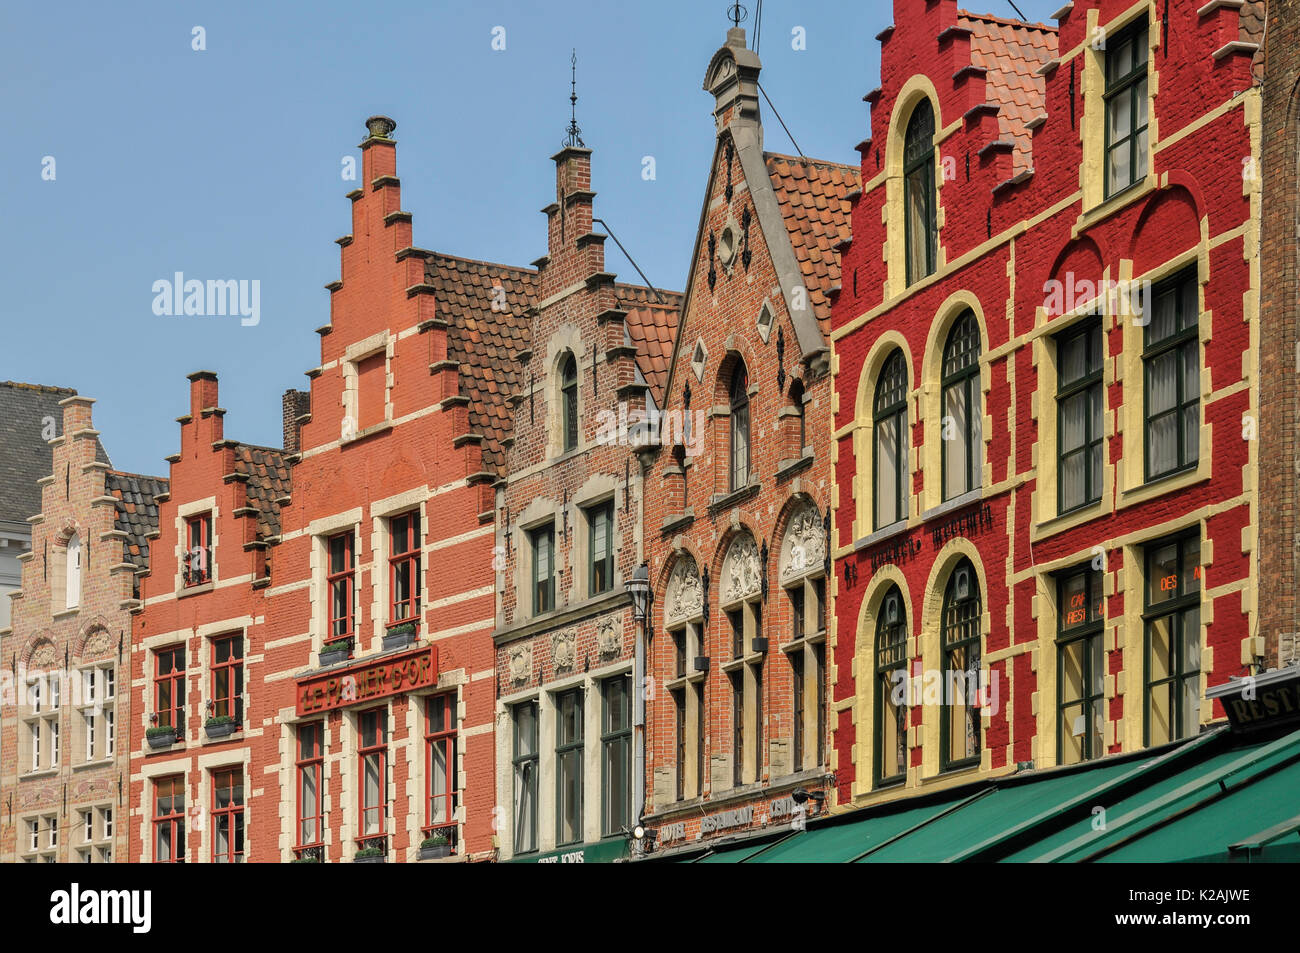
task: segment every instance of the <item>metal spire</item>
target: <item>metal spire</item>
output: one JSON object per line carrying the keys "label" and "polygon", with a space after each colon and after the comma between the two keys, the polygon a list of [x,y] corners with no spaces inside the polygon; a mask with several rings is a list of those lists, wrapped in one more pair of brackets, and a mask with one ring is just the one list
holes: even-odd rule
{"label": "metal spire", "polygon": [[746,19],[748,12],[737,0],[729,8],[727,16],[733,23],[733,27],[738,27],[742,21]]}
{"label": "metal spire", "polygon": [[581,138],[579,128],[576,122],[576,104],[577,100],[576,89],[576,49],[574,49],[571,58],[571,121],[568,127],[565,142],[565,147],[581,147],[585,148],[585,144]]}

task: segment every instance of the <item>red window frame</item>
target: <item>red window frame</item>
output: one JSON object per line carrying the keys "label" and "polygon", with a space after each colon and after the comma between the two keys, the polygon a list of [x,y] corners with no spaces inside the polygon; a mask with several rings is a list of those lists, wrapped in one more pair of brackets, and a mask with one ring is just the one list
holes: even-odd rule
{"label": "red window frame", "polygon": [[211,513],[186,518],[186,532],[187,546],[182,558],[182,573],[185,587],[192,587],[211,582]]}
{"label": "red window frame", "polygon": [[[185,691],[185,645],[181,644],[155,651],[154,701],[158,727],[173,727],[179,735],[184,731]],[[165,685],[170,689],[170,704],[164,705],[162,694]],[[171,670],[161,675],[164,659],[171,659]]]}
{"label": "red window frame", "polygon": [[[458,801],[456,761],[457,757],[457,708],[455,692],[430,697],[427,701],[425,715],[426,789],[425,793],[426,823],[422,830],[426,836],[441,829],[451,843],[455,843],[456,811]],[[442,769],[435,768],[434,755],[440,749],[442,754]],[[434,783],[437,776],[442,782],[442,793],[435,793]],[[441,813],[443,819],[435,819],[436,813]]]}
{"label": "red window frame", "polygon": [[[323,808],[322,793],[323,765],[323,721],[300,725],[297,732],[296,789],[296,850],[323,846]],[[303,802],[304,780],[310,773],[314,778],[314,803],[306,806]],[[308,823],[314,824],[315,837],[310,839],[303,836],[305,827]],[[310,808],[310,813],[305,813],[306,808]]]}
{"label": "red window frame", "polygon": [[[387,710],[383,707],[361,712],[358,718],[358,779],[360,792],[359,803],[359,842],[386,837],[387,793]],[[369,804],[366,782],[366,763],[369,758],[375,759],[379,781],[379,803]],[[377,830],[367,832],[367,819],[375,821]]]}
{"label": "red window frame", "polygon": [[[242,633],[212,639],[210,694],[213,704],[213,716],[231,715],[234,719],[237,729],[242,728],[243,706],[243,638]],[[227,646],[226,659],[219,661],[219,651],[222,646]],[[224,687],[219,687],[219,677],[222,673],[226,676]]]}
{"label": "red window frame", "polygon": [[[418,621],[420,610],[420,522],[418,509],[390,519],[390,587],[389,604],[390,614],[389,625],[410,621]],[[397,576],[402,567],[406,569],[408,576],[407,598],[398,599]],[[400,552],[394,549],[399,530],[404,524],[407,531],[407,548]]]}
{"label": "red window frame", "polygon": [[[152,818],[154,863],[185,863],[185,808],[184,804],[185,788],[183,774],[154,779],[153,814]],[[161,834],[165,829],[168,833],[169,852],[165,858],[159,858],[159,848],[162,841]],[[161,810],[161,802],[164,797],[169,799],[166,813]]]}
{"label": "red window frame", "polygon": [[[352,637],[354,633],[355,558],[354,553],[354,536],[351,530],[328,538],[326,548],[327,572],[327,587],[329,602],[329,626],[325,640],[326,644]],[[343,569],[335,569],[334,556],[336,544],[342,544]],[[340,600],[342,604],[340,615]]]}
{"label": "red window frame", "polygon": [[[245,829],[244,824],[244,783],[242,766],[212,770],[212,863],[239,863],[243,862]],[[224,824],[226,832],[226,849],[222,852],[218,847],[218,832]],[[226,802],[222,804],[220,795],[223,790],[227,792]]]}

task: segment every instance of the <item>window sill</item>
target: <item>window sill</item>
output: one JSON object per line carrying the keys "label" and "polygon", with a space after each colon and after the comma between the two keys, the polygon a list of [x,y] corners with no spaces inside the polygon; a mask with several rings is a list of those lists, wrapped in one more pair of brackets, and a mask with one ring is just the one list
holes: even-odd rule
{"label": "window sill", "polygon": [[1121,500],[1116,509],[1122,509],[1148,501],[1189,487],[1207,481],[1212,477],[1208,460],[1202,460],[1194,467],[1177,470],[1136,486],[1120,490]]}
{"label": "window sill", "polygon": [[775,476],[777,483],[784,483],[800,472],[811,467],[814,461],[814,455],[809,453],[799,458],[783,461],[779,464]]}
{"label": "window sill", "polygon": [[89,771],[97,768],[110,767],[114,765],[116,760],[115,756],[111,755],[109,756],[89,761],[84,761],[71,767],[74,773],[85,771]]}
{"label": "window sill", "polygon": [[888,539],[904,534],[909,529],[908,520],[900,520],[892,524],[876,531],[856,541],[854,545],[855,553],[871,547]]}
{"label": "window sill", "polygon": [[[1073,237],[1077,237],[1082,232],[1114,214],[1124,207],[1143,198],[1157,187],[1157,176],[1149,170],[1146,177],[1103,199],[1100,203],[1082,211],[1073,227]],[[1149,143],[1148,163],[1150,163],[1151,149],[1157,144]]]}
{"label": "window sill", "polygon": [[981,500],[983,496],[983,487],[978,487],[942,503],[923,513],[921,517],[922,522],[927,522],[941,517],[973,503]]}
{"label": "window sill", "polygon": [[737,490],[721,495],[715,495],[711,500],[708,507],[711,514],[715,514],[723,510],[729,509],[757,495],[761,488],[761,482],[753,482]]}
{"label": "window sill", "polygon": [[496,630],[492,633],[494,644],[499,645],[530,636],[553,627],[576,621],[609,609],[631,603],[631,594],[625,586],[620,586],[596,597],[536,616],[531,616],[524,620]]}
{"label": "window sill", "polygon": [[371,436],[393,429],[394,424],[390,419],[382,422],[372,425],[349,436],[340,439],[339,446],[342,447],[357,443]]}
{"label": "window sill", "polygon": [[57,776],[60,769],[56,767],[42,769],[35,771],[26,772],[18,776],[20,781],[45,778]]}
{"label": "window sill", "polygon": [[205,583],[193,586],[182,586],[177,589],[175,594],[178,599],[210,592],[214,589],[215,581],[210,581]]}
{"label": "window sill", "polygon": [[74,616],[80,613],[80,605],[68,608],[51,614],[51,618],[57,620]]}
{"label": "window sill", "polygon": [[695,516],[692,508],[687,508],[681,515],[671,515],[665,518],[663,526],[661,528],[661,532],[666,535],[685,529],[693,523]]}

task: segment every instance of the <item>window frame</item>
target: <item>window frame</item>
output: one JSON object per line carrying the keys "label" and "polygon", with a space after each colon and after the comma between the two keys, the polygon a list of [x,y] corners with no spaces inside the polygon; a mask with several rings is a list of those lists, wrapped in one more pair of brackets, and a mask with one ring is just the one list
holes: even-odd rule
{"label": "window frame", "polygon": [[[613,498],[587,507],[585,511],[588,530],[588,596],[593,597],[612,591],[614,587],[614,533],[615,513]],[[598,561],[596,557],[599,527],[602,519],[604,520],[605,535],[604,544],[605,554]],[[600,573],[603,569],[604,585],[598,587],[597,580]]]}
{"label": "window frame", "polygon": [[[874,389],[872,407],[872,530],[876,531],[895,525],[908,519],[910,495],[908,485],[910,431],[908,425],[909,380],[906,361],[902,349],[895,347],[884,359]],[[882,424],[891,421],[896,425],[897,450],[894,471],[896,497],[892,502],[897,508],[896,517],[887,523],[881,523],[881,488],[879,484],[879,462],[881,447]],[[887,396],[886,383],[896,367],[900,376],[901,391],[898,397],[882,408],[881,401],[883,396]]]}
{"label": "window frame", "polygon": [[[410,622],[418,627],[421,613],[422,566],[422,521],[419,509],[415,508],[388,518],[389,542],[389,559],[388,627]],[[394,541],[397,537],[397,528],[405,522],[408,535],[408,547],[400,552],[395,550]],[[398,599],[398,574],[404,567],[408,574],[408,590],[406,599]],[[407,614],[397,615],[400,607]]]}
{"label": "window frame", "polygon": [[[153,711],[159,727],[173,727],[178,739],[183,738],[186,730],[187,658],[187,645],[182,642],[154,650],[154,674]],[[171,695],[171,704],[167,707],[163,706],[160,692],[164,684],[168,684]],[[161,675],[163,656],[171,658],[172,669]],[[176,667],[177,657],[181,665]]]}
{"label": "window frame", "polygon": [[[323,780],[324,774],[324,733],[325,721],[305,722],[296,726],[295,737],[295,853],[311,848],[323,847],[324,839]],[[304,813],[303,793],[304,781],[309,773],[314,775],[314,802],[311,815]],[[314,824],[316,836],[310,840],[303,838],[305,825],[310,822]],[[309,731],[313,739],[310,745],[304,745],[305,735]]]}
{"label": "window frame", "polygon": [[[1056,765],[1088,762],[1105,754],[1105,673],[1106,661],[1104,642],[1105,622],[1104,574],[1088,564],[1058,573],[1055,577],[1057,617],[1055,642],[1056,662]],[[1086,720],[1079,762],[1065,762],[1066,708],[1079,709]],[[1065,677],[1066,649],[1081,643],[1081,693],[1079,698],[1065,700]],[[1067,604],[1067,586],[1079,576],[1085,577],[1084,602],[1080,609]],[[1102,750],[1094,752],[1092,748],[1094,739],[1092,719],[1094,704],[1101,709],[1103,736],[1100,743]],[[1090,688],[1098,674],[1093,671],[1095,650],[1099,650],[1101,657],[1101,686],[1098,692]],[[1080,610],[1084,614],[1080,621],[1072,622],[1071,617]]]}
{"label": "window frame", "polygon": [[[585,689],[581,686],[555,693],[556,837],[556,845],[560,847],[581,843],[584,839],[583,813],[584,809],[585,729]],[[574,733],[567,736],[565,706],[569,701],[573,706],[571,714]],[[566,838],[566,808],[572,808],[570,836]],[[566,777],[571,781],[572,787],[566,799],[565,785]]]}
{"label": "window frame", "polygon": [[[893,673],[901,669],[906,673],[908,664],[907,651],[908,634],[906,609],[901,591],[896,584],[891,584],[881,600],[873,643],[874,680],[873,757],[872,789],[888,787],[906,782],[908,749],[906,731],[907,707],[906,700],[897,707],[901,722],[897,727],[898,737],[901,743],[904,762],[903,771],[891,774],[885,774],[884,728],[887,703],[892,699],[894,677]],[[899,621],[888,623],[888,606],[891,600],[895,600]]]}
{"label": "window frame", "polygon": [[579,414],[578,370],[576,357],[572,351],[567,351],[561,359],[559,371],[561,406],[561,452],[566,453],[576,450],[580,441]]}
{"label": "window frame", "polygon": [[[537,616],[556,609],[555,528],[553,520],[527,530],[529,545],[530,567],[530,586],[532,615]],[[539,577],[538,543],[544,539],[547,545],[547,572],[545,578]]]}
{"label": "window frame", "polygon": [[[355,553],[355,536],[353,530],[349,530],[328,536],[325,541],[326,584],[328,607],[327,629],[323,643],[327,646],[335,642],[340,642],[355,637],[355,572],[356,568]],[[334,570],[334,547],[336,542],[343,543],[344,570]],[[345,609],[342,617],[337,614],[338,597],[341,593],[344,597]]]}
{"label": "window frame", "polygon": [[[1188,447],[1183,417],[1188,409],[1195,408],[1199,433],[1201,398],[1200,375],[1203,361],[1200,346],[1200,310],[1196,268],[1188,268],[1152,287],[1149,319],[1143,330],[1143,450],[1145,482],[1150,483],[1196,469],[1200,463],[1199,439],[1194,441],[1194,446]],[[1151,392],[1153,361],[1169,353],[1175,353],[1176,393],[1173,407],[1158,414],[1160,418],[1171,416],[1175,417],[1178,449],[1174,466],[1158,473],[1152,471],[1152,438],[1153,422]],[[1162,294],[1171,292],[1175,295],[1175,329],[1164,338],[1153,342],[1151,336],[1156,302]],[[1186,292],[1193,297],[1194,318],[1186,327],[1177,328],[1183,318],[1181,298]],[[1194,382],[1187,382],[1184,354],[1188,349],[1195,351],[1197,374]],[[1186,395],[1190,386],[1193,396],[1189,400]]]}
{"label": "window frame", "polygon": [[[455,691],[427,696],[424,706],[425,789],[425,814],[422,832],[426,838],[436,831],[441,831],[451,844],[455,843],[459,794],[457,781],[458,733],[458,700]],[[443,768],[441,775],[445,788],[441,794],[434,794],[434,753],[440,746],[443,752]],[[441,708],[444,726],[435,730],[433,720],[434,706]],[[440,800],[445,816],[443,820],[434,820],[434,806]]]}
{"label": "window frame", "polygon": [[[907,288],[935,273],[937,269],[937,211],[938,207],[935,170],[935,149],[934,140],[937,124],[933,103],[927,97],[920,100],[913,108],[904,129],[904,141],[902,155],[905,283]],[[912,254],[914,226],[910,212],[913,187],[913,173],[921,172],[924,183],[924,221],[926,231],[924,273],[916,274]],[[920,136],[924,131],[924,127],[916,124],[927,113],[929,117],[929,136],[925,150],[909,158],[909,152],[915,136]]]}
{"label": "window frame", "polygon": [[[1202,573],[1204,541],[1198,528],[1156,539],[1144,545],[1142,553],[1143,575],[1143,746],[1151,746],[1151,714],[1153,690],[1164,685],[1176,685],[1169,714],[1170,734],[1169,742],[1183,740],[1182,726],[1184,720],[1185,682],[1194,681],[1198,699],[1198,711],[1204,699],[1200,689],[1201,664],[1200,657],[1205,650],[1203,621],[1201,612],[1204,583]],[[1162,548],[1171,545],[1176,546],[1177,595],[1153,606],[1150,599],[1154,555]],[[1170,657],[1166,676],[1152,680],[1152,625],[1158,620],[1170,616],[1176,619],[1178,631],[1170,634]],[[1186,615],[1194,611],[1197,619],[1197,667],[1187,671],[1183,650]],[[1183,582],[1187,570],[1185,545],[1193,539],[1197,544],[1196,564],[1191,567],[1197,585],[1194,590],[1186,591]]]}
{"label": "window frame", "polygon": [[[536,698],[513,705],[511,709],[512,743],[513,818],[512,845],[514,854],[535,854],[539,848],[538,825],[539,813],[538,804],[540,789],[539,779],[540,757],[540,706]],[[529,745],[521,749],[521,716],[526,709],[530,711],[529,720]],[[522,843],[521,817],[520,806],[527,801],[527,831],[531,836],[527,844]]]}
{"label": "window frame", "polygon": [[[1098,504],[1102,500],[1106,469],[1105,398],[1104,367],[1106,356],[1106,336],[1100,315],[1095,314],[1077,321],[1053,337],[1057,357],[1056,408],[1056,448],[1057,515],[1061,516],[1081,511]],[[1094,433],[1091,413],[1085,420],[1085,438],[1080,446],[1067,452],[1063,450],[1065,403],[1096,387],[1101,410],[1099,433]],[[1067,508],[1063,497],[1066,455],[1072,457],[1079,455],[1085,456],[1084,485],[1084,500]],[[1086,373],[1066,384],[1062,380],[1060,356],[1064,345],[1078,337],[1088,337],[1085,346]],[[1101,448],[1101,472],[1098,486],[1094,488],[1090,455],[1097,447]],[[1095,359],[1092,350],[1094,343],[1097,347]]]}
{"label": "window frame", "polygon": [[[211,769],[210,776],[212,795],[211,809],[212,819],[211,857],[213,863],[242,863],[244,858],[246,832],[244,816],[245,805],[244,788],[245,783],[242,765],[236,765]],[[223,852],[219,847],[222,820],[226,823],[226,847]],[[223,779],[229,800],[225,806],[221,806],[219,799]]]}
{"label": "window frame", "polygon": [[[940,487],[941,503],[981,488],[982,483],[982,399],[981,357],[983,349],[982,334],[973,310],[967,309],[952,323],[941,354],[940,420],[941,424],[941,470]],[[966,405],[966,425],[960,437],[966,449],[966,469],[962,488],[952,493],[948,492],[950,464],[949,455],[950,440],[942,439],[943,423],[948,417],[948,393],[958,388]],[[950,356],[955,353],[965,363],[950,369]],[[974,342],[973,350],[968,346],[972,337]]]}
{"label": "window frame", "polygon": [[[1104,147],[1103,156],[1104,200],[1108,200],[1143,182],[1150,171],[1151,153],[1149,134],[1151,117],[1148,111],[1146,124],[1138,128],[1137,123],[1139,101],[1144,109],[1149,92],[1150,72],[1149,22],[1144,12],[1136,21],[1121,28],[1113,39],[1108,40],[1103,60],[1104,89],[1102,97],[1103,107]],[[1111,153],[1121,146],[1112,141],[1111,120],[1112,104],[1121,96],[1128,94],[1129,98],[1130,120],[1126,135],[1120,141],[1128,141],[1130,181],[1122,185],[1116,185],[1111,178]],[[1114,50],[1130,41],[1132,50],[1141,50],[1143,58],[1141,64],[1120,75],[1112,75]],[[1141,174],[1137,174],[1137,144],[1142,133],[1148,134],[1146,164]],[[1140,88],[1143,95],[1137,96]]]}
{"label": "window frame", "polygon": [[[235,730],[242,730],[244,717],[244,638],[242,632],[213,637],[210,641],[209,696],[213,704],[213,718],[229,714],[234,718]],[[225,661],[219,661],[219,647],[227,645],[231,648]],[[224,673],[228,682],[223,693],[218,687],[218,676]],[[223,703],[227,710],[222,712]]]}
{"label": "window frame", "polygon": [[[359,712],[357,716],[358,810],[358,833],[356,840],[359,846],[365,846],[367,842],[385,839],[388,834],[389,801],[387,788],[388,780],[388,713],[386,705]],[[366,788],[366,767],[368,758],[376,758],[377,766],[379,804],[370,804]],[[377,831],[367,832],[367,814],[377,812]],[[367,742],[367,719],[372,719],[376,729],[373,742]]]}
{"label": "window frame", "polygon": [[[982,717],[978,695],[975,704],[963,703],[969,728],[974,727],[974,752],[961,758],[953,758],[951,730],[952,708],[951,687],[952,657],[963,649],[974,653],[974,668],[969,653],[963,673],[975,672],[977,680],[983,659],[982,600],[979,578],[973,562],[966,556],[954,565],[945,585],[940,620],[940,647],[942,682],[942,710],[940,714],[940,771],[945,772],[980,765],[984,749]],[[955,591],[958,577],[962,569],[969,572],[970,593],[966,599],[959,601]],[[949,632],[965,628],[965,634],[950,640]],[[961,617],[955,616],[958,611],[963,612]]]}
{"label": "window frame", "polygon": [[732,371],[728,391],[729,434],[728,455],[728,492],[737,492],[748,486],[752,478],[752,421],[747,368],[743,360],[737,359]]}
{"label": "window frame", "polygon": [[[186,548],[182,557],[182,576],[183,588],[195,588],[213,581],[212,545],[212,511],[186,516]],[[193,567],[196,556],[202,554],[198,569]]]}
{"label": "window frame", "polygon": [[[153,863],[185,863],[187,859],[187,850],[184,842],[187,835],[185,822],[186,818],[185,803],[187,794],[184,774],[175,774],[153,779],[153,790],[151,828],[153,839]],[[164,784],[168,784],[172,790],[167,796],[170,800],[170,810],[167,814],[160,813],[161,789]],[[159,857],[162,840],[160,833],[165,827],[169,832],[167,857]]]}
{"label": "window frame", "polygon": [[[601,680],[602,728],[600,739],[601,749],[601,837],[618,835],[629,829],[636,820],[632,800],[632,678],[629,672]],[[616,812],[612,789],[614,767],[621,749],[621,761],[627,770],[622,782],[626,797],[622,805],[623,811],[621,815]],[[621,700],[617,700],[618,721],[614,717],[614,704],[610,701],[616,685],[621,687]]]}

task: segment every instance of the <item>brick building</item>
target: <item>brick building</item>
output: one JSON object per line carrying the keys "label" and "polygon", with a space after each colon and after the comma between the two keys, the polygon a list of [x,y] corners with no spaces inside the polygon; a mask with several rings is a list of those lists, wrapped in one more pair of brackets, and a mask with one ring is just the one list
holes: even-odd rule
{"label": "brick building", "polygon": [[1300,150],[1300,5],[1294,0],[1271,0],[1267,5],[1268,22],[1260,71],[1262,75],[1263,121],[1261,167],[1264,202],[1261,215],[1261,314],[1269,316],[1260,326],[1260,495],[1271,502],[1268,519],[1260,525],[1260,551],[1270,571],[1260,576],[1260,632],[1268,637],[1269,665],[1300,662],[1300,559],[1296,556],[1300,537],[1300,483],[1297,479],[1300,450],[1296,435],[1300,422],[1300,276],[1296,227],[1300,217],[1300,182],[1297,177]]}
{"label": "brick building", "polygon": [[1251,71],[1261,22],[1254,4],[1075,2],[1062,7],[1056,28],[961,12],[953,0],[896,0],[895,25],[882,32],[881,87],[870,94],[873,138],[861,143],[863,190],[852,211],[853,240],[843,253],[844,288],[834,308],[835,580],[831,711],[838,804],[857,806],[1015,771],[1075,763],[1183,739],[1223,716],[1205,689],[1258,667],[1268,653],[1257,607],[1259,269],[1258,265],[1260,96]]}
{"label": "brick building", "polygon": [[[12,594],[12,624],[0,630],[0,656],[6,660],[18,697],[6,696],[0,715],[0,794],[7,808],[0,826],[0,862],[109,862],[127,858],[129,728],[132,706],[126,662],[131,648],[131,607],[136,603],[138,574],[148,566],[149,538],[158,526],[155,499],[166,492],[166,481],[112,470],[93,425],[90,399],[73,395],[58,400],[58,426],[50,419],[52,466],[34,484],[39,504],[29,521],[33,546],[22,557],[22,587]],[[28,420],[34,434],[43,428],[40,417]]]}
{"label": "brick building", "polygon": [[635,448],[646,438],[644,421],[662,405],[669,346],[677,321],[681,295],[619,283],[605,270],[604,235],[594,231],[591,155],[574,133],[571,144],[556,155],[556,200],[547,206],[547,254],[537,262],[531,301],[504,299],[499,320],[518,326],[522,336],[512,390],[513,427],[507,441],[508,471],[498,485],[499,598],[496,630],[498,803],[503,807],[502,859],[592,861],[622,856],[640,814],[635,766],[642,762],[634,728],[634,670],[640,647],[628,583],[645,557],[642,537],[643,483]]}
{"label": "brick building", "polygon": [[827,524],[830,501],[830,303],[840,277],[837,249],[848,233],[849,196],[860,186],[857,168],[765,151],[758,99],[759,57],[747,48],[744,29],[732,28],[708,66],[703,87],[713,96],[716,140],[663,402],[667,414],[656,443],[643,452],[647,471],[644,534],[654,595],[650,672],[655,689],[647,704],[647,825],[656,830],[659,848],[698,846],[714,837],[790,822],[812,794],[814,809],[828,774],[826,728]]}

